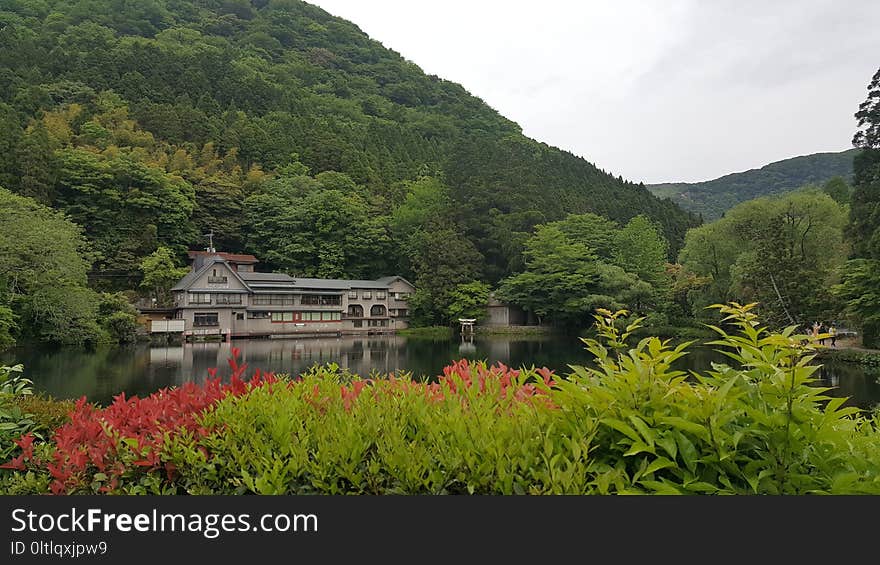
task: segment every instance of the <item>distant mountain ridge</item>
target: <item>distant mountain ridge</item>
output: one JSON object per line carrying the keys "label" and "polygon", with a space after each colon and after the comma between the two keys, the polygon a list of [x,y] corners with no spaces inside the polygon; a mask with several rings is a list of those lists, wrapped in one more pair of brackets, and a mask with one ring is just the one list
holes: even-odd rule
{"label": "distant mountain ridge", "polygon": [[760,168],[726,175],[712,180],[694,183],[664,183],[645,186],[655,195],[662,198],[669,198],[686,210],[703,215],[704,220],[715,220],[727,210],[741,202],[763,196],[785,193],[809,184],[820,184],[839,175],[850,181],[853,169],[853,158],[860,149],[850,149],[845,151],[818,153],[795,157],[771,163]]}

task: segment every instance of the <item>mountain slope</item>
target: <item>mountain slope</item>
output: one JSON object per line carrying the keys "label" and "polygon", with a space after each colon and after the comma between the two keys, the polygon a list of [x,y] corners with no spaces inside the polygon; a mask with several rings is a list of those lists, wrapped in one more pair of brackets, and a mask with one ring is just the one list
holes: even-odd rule
{"label": "mountain slope", "polygon": [[[241,220],[244,200],[279,171],[342,172],[368,193],[362,197],[380,214],[398,206],[406,194],[403,183],[427,175],[442,177],[449,186],[465,235],[487,259],[485,276],[493,281],[509,273],[511,256],[495,252],[501,245],[496,227],[517,224],[523,214],[531,214],[525,225],[558,219],[567,213],[596,212],[622,222],[643,213],[661,224],[674,254],[697,219],[667,200],[654,198],[644,187],[609,175],[579,157],[524,137],[520,128],[457,84],[423,73],[419,67],[365,35],[357,26],[299,0],[17,0],[0,6],[0,184],[64,210],[85,227],[103,259],[98,268],[130,272],[139,259],[160,244],[180,249],[202,245],[201,233],[214,228],[220,245],[233,251],[248,247],[248,232]],[[359,190],[344,183],[343,192]]]}
{"label": "mountain slope", "polygon": [[859,149],[851,149],[843,152],[819,153],[796,157],[772,163],[760,168],[726,175],[713,180],[695,183],[666,183],[646,186],[657,197],[671,199],[685,209],[700,214],[707,220],[717,219],[728,209],[741,202],[762,196],[784,193],[809,184],[820,184],[836,176],[844,177],[849,181],[852,175],[853,158]]}

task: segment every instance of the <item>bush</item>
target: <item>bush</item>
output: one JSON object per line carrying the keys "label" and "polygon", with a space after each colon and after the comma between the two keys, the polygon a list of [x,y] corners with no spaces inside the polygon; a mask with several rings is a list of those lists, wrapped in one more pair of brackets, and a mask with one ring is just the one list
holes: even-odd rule
{"label": "bush", "polygon": [[759,326],[750,305],[717,306],[732,334],[716,326],[714,343],[734,360],[705,373],[689,375],[671,368],[675,360],[687,354],[687,342],[674,347],[657,337],[646,337],[631,347],[626,342],[639,327],[639,319],[622,325],[626,312],[598,311],[595,338],[583,340],[596,359],[595,368],[577,367],[564,379],[545,369],[513,369],[462,360],[449,366],[434,382],[415,382],[407,375],[365,380],[333,365],[317,367],[292,380],[256,375],[248,383],[241,380],[244,368],[233,359],[233,381],[226,386],[213,379],[200,386],[192,383],[142,399],[119,397],[104,410],[79,402],[69,422],[58,428],[50,442],[41,444],[27,434],[16,442],[20,453],[3,467],[13,470],[0,483],[5,492],[205,494],[259,493],[384,494],[536,494],[569,493],[749,494],[880,493],[880,447],[876,418],[842,406],[844,399],[828,397],[813,381],[815,347],[810,336],[794,335],[794,327],[775,334]]}
{"label": "bush", "polygon": [[42,394],[32,394],[17,398],[16,403],[23,413],[29,414],[34,423],[36,429],[43,430],[50,432],[68,422],[70,418],[70,414],[76,406],[75,402],[71,400],[58,400]]}
{"label": "bush", "polygon": [[23,377],[23,366],[19,364],[12,366],[0,366],[0,457],[4,460],[10,457],[16,448],[13,440],[35,429],[35,423],[31,415],[23,411],[17,402],[18,399],[32,394],[32,381]]}

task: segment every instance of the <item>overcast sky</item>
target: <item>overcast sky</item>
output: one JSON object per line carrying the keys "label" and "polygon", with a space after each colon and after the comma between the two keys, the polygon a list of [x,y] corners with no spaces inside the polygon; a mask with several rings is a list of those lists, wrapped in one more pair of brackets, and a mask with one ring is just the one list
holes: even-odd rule
{"label": "overcast sky", "polygon": [[352,21],[373,38],[420,66],[424,71],[457,82],[523,128],[525,135],[580,155],[608,172],[646,183],[705,180],[803,154],[847,149],[856,126],[853,114],[866,96],[869,79],[880,65],[880,0],[505,0],[309,0],[333,14]]}

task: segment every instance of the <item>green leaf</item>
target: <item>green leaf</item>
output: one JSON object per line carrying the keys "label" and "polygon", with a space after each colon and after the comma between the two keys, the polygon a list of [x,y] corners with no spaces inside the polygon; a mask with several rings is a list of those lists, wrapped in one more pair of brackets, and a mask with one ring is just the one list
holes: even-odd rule
{"label": "green leaf", "polygon": [[675,428],[695,434],[702,438],[707,437],[707,430],[705,426],[686,420],[680,417],[670,416],[658,418],[658,422],[669,425]]}
{"label": "green leaf", "polygon": [[650,474],[668,467],[674,467],[676,463],[664,457],[659,457],[650,464],[648,466],[644,474]]}
{"label": "green leaf", "polygon": [[635,442],[641,442],[641,438],[637,432],[624,422],[620,420],[611,418],[605,418],[600,420],[600,422],[622,433],[627,436]]}

